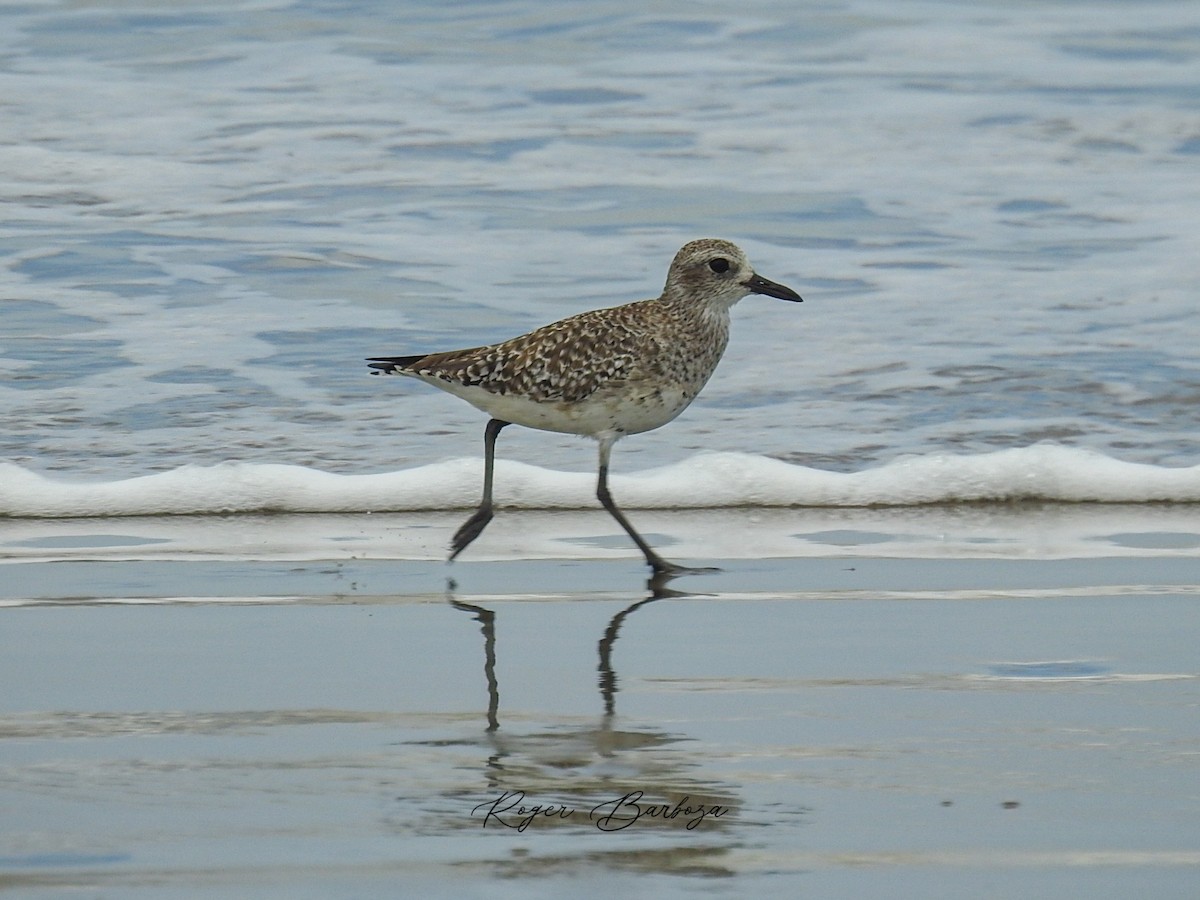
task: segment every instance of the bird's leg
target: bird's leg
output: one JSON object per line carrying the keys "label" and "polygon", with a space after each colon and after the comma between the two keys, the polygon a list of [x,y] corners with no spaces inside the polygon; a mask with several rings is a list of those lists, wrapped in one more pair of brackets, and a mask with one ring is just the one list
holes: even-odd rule
{"label": "bird's leg", "polygon": [[597,496],[601,503],[633,540],[644,555],[647,562],[655,575],[668,575],[681,574],[692,570],[668,562],[657,554],[633,527],[618,508],[613,500],[608,488],[608,471],[610,454],[615,438],[602,438],[600,440]]}
{"label": "bird's leg", "polygon": [[485,430],[485,461],[483,493],[480,505],[476,511],[457,531],[452,539],[449,560],[453,560],[479,536],[493,517],[492,491],[493,487],[493,474],[496,440],[501,430],[511,423],[493,418],[488,423]]}

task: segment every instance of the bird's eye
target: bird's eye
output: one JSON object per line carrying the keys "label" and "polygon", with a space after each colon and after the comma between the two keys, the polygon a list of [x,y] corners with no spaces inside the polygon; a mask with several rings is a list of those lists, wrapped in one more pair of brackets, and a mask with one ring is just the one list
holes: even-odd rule
{"label": "bird's eye", "polygon": [[730,263],[726,258],[718,257],[709,261],[709,266],[712,271],[719,274],[722,274],[728,271],[730,267]]}

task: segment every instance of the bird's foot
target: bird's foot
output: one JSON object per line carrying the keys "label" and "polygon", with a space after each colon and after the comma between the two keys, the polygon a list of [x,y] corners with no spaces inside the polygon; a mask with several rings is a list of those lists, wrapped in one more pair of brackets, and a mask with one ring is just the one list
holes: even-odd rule
{"label": "bird's foot", "polygon": [[647,589],[651,597],[658,599],[687,596],[689,592],[673,590],[667,586],[678,576],[693,574],[707,574],[719,572],[720,569],[712,567],[685,567],[659,559],[657,564],[652,566],[652,574],[647,583]]}
{"label": "bird's foot", "polygon": [[489,504],[481,507],[455,532],[451,542],[449,561],[454,559],[481,534],[493,517],[493,509]]}
{"label": "bird's foot", "polygon": [[653,577],[657,578],[668,579],[680,576],[718,573],[722,570],[717,567],[688,567],[669,562],[657,556],[648,560],[652,570]]}

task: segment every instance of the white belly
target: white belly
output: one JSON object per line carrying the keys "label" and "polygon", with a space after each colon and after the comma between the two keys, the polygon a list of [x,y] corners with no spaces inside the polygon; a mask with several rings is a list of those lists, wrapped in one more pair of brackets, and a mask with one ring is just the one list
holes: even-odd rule
{"label": "white belly", "polygon": [[498,394],[473,386],[465,386],[435,378],[416,376],[465,400],[494,418],[535,429],[596,437],[604,433],[634,434],[658,428],[677,417],[690,403],[702,385],[693,387],[678,385],[651,387],[642,383],[624,382],[619,390],[602,390],[581,401],[573,402],[556,401],[536,402],[517,394]]}

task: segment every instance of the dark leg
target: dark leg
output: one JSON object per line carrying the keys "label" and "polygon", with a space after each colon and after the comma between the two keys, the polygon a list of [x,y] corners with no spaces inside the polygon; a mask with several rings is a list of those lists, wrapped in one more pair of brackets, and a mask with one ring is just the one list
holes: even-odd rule
{"label": "dark leg", "polygon": [[479,536],[493,517],[492,493],[493,483],[493,473],[496,439],[501,430],[511,423],[497,419],[491,419],[486,426],[485,435],[485,462],[483,492],[481,503],[476,511],[458,530],[452,538],[449,560],[453,560]]}
{"label": "dark leg", "polygon": [[597,496],[604,507],[616,520],[632,539],[642,552],[655,575],[672,574],[681,574],[690,570],[667,562],[658,555],[632,526],[615,504],[609,491],[607,482],[610,453],[616,438],[600,438],[599,465]]}

